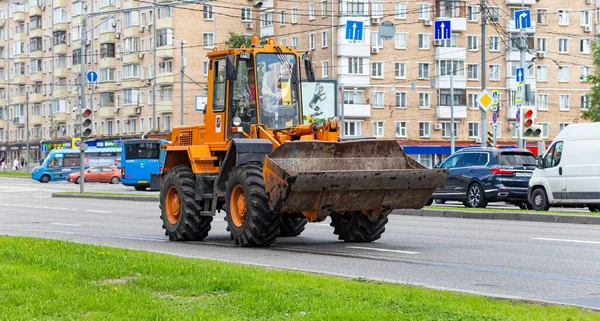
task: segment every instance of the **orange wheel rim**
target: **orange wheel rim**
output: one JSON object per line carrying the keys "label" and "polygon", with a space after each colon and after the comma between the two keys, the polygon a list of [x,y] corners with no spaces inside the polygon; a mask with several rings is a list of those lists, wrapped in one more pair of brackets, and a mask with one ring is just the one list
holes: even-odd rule
{"label": "orange wheel rim", "polygon": [[237,227],[241,227],[244,224],[246,215],[246,198],[244,189],[239,185],[237,185],[233,188],[229,202],[230,200],[230,214],[233,222]]}
{"label": "orange wheel rim", "polygon": [[178,223],[181,208],[179,195],[176,186],[171,186],[167,192],[166,201],[166,212],[169,223],[174,224]]}

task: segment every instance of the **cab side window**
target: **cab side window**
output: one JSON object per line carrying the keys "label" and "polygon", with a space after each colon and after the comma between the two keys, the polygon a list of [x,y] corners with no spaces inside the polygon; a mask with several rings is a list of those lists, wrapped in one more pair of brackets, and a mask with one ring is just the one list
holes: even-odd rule
{"label": "cab side window", "polygon": [[214,61],[213,72],[214,72],[213,79],[213,96],[212,107],[214,112],[221,112],[225,110],[226,88],[226,63],[224,59]]}
{"label": "cab side window", "polygon": [[441,168],[452,168],[456,167],[456,165],[461,155],[455,155],[451,156],[447,159],[444,162],[441,166]]}
{"label": "cab side window", "polygon": [[546,155],[544,159],[544,167],[546,168],[550,168],[555,167],[559,165],[561,160],[564,143],[562,142],[556,142],[550,149]]}

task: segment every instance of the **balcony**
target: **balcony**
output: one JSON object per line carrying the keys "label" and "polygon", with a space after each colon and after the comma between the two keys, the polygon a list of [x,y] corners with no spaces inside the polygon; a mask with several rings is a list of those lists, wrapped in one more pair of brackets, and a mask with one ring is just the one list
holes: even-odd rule
{"label": "balcony", "polygon": [[126,54],[123,54],[122,56],[122,60],[123,64],[134,63],[138,63],[139,61],[138,54],[136,53],[130,53]]}
{"label": "balcony", "polygon": [[123,29],[123,38],[135,37],[139,37],[139,26],[131,26]]}
{"label": "balcony", "polygon": [[465,1],[443,1],[437,1],[435,8],[435,14],[436,20],[451,20],[451,27],[452,31],[467,31],[466,10],[467,6]]}
{"label": "balcony", "polygon": [[[509,76],[510,77],[506,77],[506,89],[509,90],[517,90],[518,84],[516,81],[516,77],[512,76],[513,77]],[[529,85],[530,86],[530,90],[536,90],[536,88],[537,82],[535,77],[532,77],[527,75],[525,78],[525,84]]]}
{"label": "balcony", "polygon": [[0,88],[2,88],[6,86],[6,80],[4,78],[0,78]]}
{"label": "balcony", "polygon": [[25,122],[25,117],[23,116],[15,116],[13,119],[13,125],[21,127],[24,126]]}
{"label": "balcony", "polygon": [[114,68],[116,65],[116,60],[113,56],[112,58],[106,58],[100,59],[99,64],[99,68],[102,69],[112,67]]}
{"label": "balcony", "polygon": [[[451,117],[451,107],[449,106],[437,106],[436,109],[436,116],[438,120],[446,119],[450,119]],[[466,119],[467,117],[467,107],[465,106],[454,106],[454,118],[457,119]]]}
{"label": "balcony", "polygon": [[157,22],[156,27],[157,30],[165,28],[173,28],[173,19],[171,18],[164,18],[160,19],[157,19],[156,22]]}
{"label": "balcony", "polygon": [[98,116],[101,118],[114,118],[115,116],[115,111],[114,107],[102,107],[98,109]]}
{"label": "balcony", "polygon": [[[517,33],[521,30],[515,28],[515,20],[511,19],[512,20],[507,20],[506,25],[506,33]],[[531,23],[531,28],[528,28],[524,29],[525,33],[535,33],[536,31],[536,22],[532,20]]]}
{"label": "balcony", "polygon": [[14,33],[12,39],[15,41],[26,41],[28,44],[28,36],[27,34],[23,32],[18,32],[20,33]]}
{"label": "balcony", "polygon": [[127,116],[135,116],[141,113],[141,107],[140,107],[136,105],[132,105],[128,106],[124,106],[122,110],[122,115]]}
{"label": "balcony", "polygon": [[[0,38],[0,47],[5,47],[6,42],[4,38],[2,38],[4,37]],[[0,28],[2,28],[1,26]]]}
{"label": "balcony", "polygon": [[156,103],[156,112],[159,113],[165,114],[166,113],[172,113],[173,111],[173,104],[172,100],[168,100],[170,101],[161,101]]}
{"label": "balcony", "polygon": [[13,96],[12,99],[12,104],[25,104],[26,102],[26,96],[24,95],[22,96]]}
{"label": "balcony", "polygon": [[12,82],[12,83],[17,84],[23,84],[27,82],[27,77],[24,75],[20,75],[13,77]]}
{"label": "balcony", "polygon": [[[54,98],[63,98],[63,99],[67,97],[69,93],[67,89],[65,88],[63,89],[62,87],[64,86],[57,85],[56,87],[60,89],[57,89],[53,90],[53,94]],[[64,87],[66,87],[65,85]]]}
{"label": "balcony", "polygon": [[12,15],[12,19],[16,22],[25,21],[26,12],[13,12]]}
{"label": "balcony", "polygon": [[53,2],[52,4],[54,8],[62,7],[66,7],[67,5],[67,0],[52,0]]}
{"label": "balcony", "polygon": [[30,103],[42,102],[40,101],[44,100],[44,98],[42,93],[35,93],[31,94],[29,98],[30,98]]}
{"label": "balcony", "polygon": [[58,78],[67,78],[68,74],[68,69],[65,67],[61,67],[59,68],[55,68],[54,71],[54,76]]}
{"label": "balcony", "polygon": [[[435,78],[435,82],[436,88],[442,88],[446,89],[450,88],[450,77],[449,75],[447,76],[439,76]],[[454,76],[453,82],[454,84],[454,88],[457,89],[466,89],[466,82],[467,84],[466,78],[464,75],[460,76],[456,75],[458,76]]]}
{"label": "balcony", "polygon": [[100,42],[103,43],[114,43],[116,38],[115,36],[115,32],[104,32],[106,33],[101,33],[100,38]]}
{"label": "balcony", "polygon": [[[520,51],[513,50],[506,52],[506,59],[507,61],[511,61],[520,62]],[[536,51],[532,48],[525,52],[525,61],[527,62],[531,62],[535,56]]]}
{"label": "balcony", "polygon": [[5,24],[5,19],[0,19],[0,28],[4,28]]}
{"label": "balcony", "polygon": [[32,16],[38,16],[42,15],[42,11],[40,6],[30,6],[29,9],[29,15]]}
{"label": "balcony", "polygon": [[29,54],[29,58],[42,58],[42,50],[34,50],[36,51],[31,51]]}
{"label": "balcony", "polygon": [[466,48],[462,47],[436,47],[436,53],[435,59],[440,60],[466,60],[467,51]]}
{"label": "balcony", "polygon": [[67,53],[68,47],[65,43],[61,44],[55,45],[54,50],[54,55],[66,55]]}
{"label": "balcony", "polygon": [[81,70],[81,66],[80,64],[76,64],[71,67],[71,72],[76,75],[79,75]]}
{"label": "balcony", "polygon": [[112,92],[118,90],[119,90],[119,86],[113,81],[109,81],[111,82],[101,82],[99,88],[98,92]]}
{"label": "balcony", "polygon": [[5,129],[6,127],[6,121],[1,119],[0,120],[0,129]]}
{"label": "balcony", "polygon": [[139,78],[130,78],[128,79],[123,79],[121,83],[121,87],[124,88],[138,88],[140,87],[140,83]]}
{"label": "balcony", "polygon": [[174,49],[173,45],[167,45],[165,46],[161,46],[156,48],[156,56],[161,59],[172,58],[173,58]]}
{"label": "balcony", "polygon": [[371,116],[371,105],[369,104],[345,104],[344,107],[344,116],[350,118],[370,118]]}
{"label": "balcony", "polygon": [[156,78],[156,84],[160,86],[168,85],[172,85],[175,81],[175,77],[173,74],[165,73],[161,73],[163,74],[158,74]]}
{"label": "balcony", "polygon": [[43,121],[43,119],[41,115],[36,115],[34,116],[30,116],[29,123],[31,125],[41,125]]}
{"label": "balcony", "polygon": [[67,31],[68,25],[66,22],[62,22],[60,23],[55,23],[53,26],[53,31]]}
{"label": "balcony", "polygon": [[43,73],[40,71],[29,74],[31,75],[30,76],[30,81],[37,82],[41,82],[43,79]]}
{"label": "balcony", "polygon": [[134,0],[123,0],[122,5],[122,7],[126,9],[131,8],[135,8],[139,6],[139,2]]}
{"label": "balcony", "polygon": [[43,37],[43,32],[41,28],[38,28],[31,30],[29,35],[31,38],[38,37]]}
{"label": "balcony", "polygon": [[67,116],[66,112],[57,112],[53,113],[53,119],[54,123],[65,123],[66,121]]}

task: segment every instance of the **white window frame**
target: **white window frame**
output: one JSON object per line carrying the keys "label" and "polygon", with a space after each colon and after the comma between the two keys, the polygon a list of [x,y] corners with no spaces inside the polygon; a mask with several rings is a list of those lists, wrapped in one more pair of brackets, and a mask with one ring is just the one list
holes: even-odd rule
{"label": "white window frame", "polygon": [[383,121],[372,121],[372,128],[373,136],[376,137],[384,137],[384,132],[385,122]]}
{"label": "white window frame", "polygon": [[395,121],[395,137],[402,138],[407,138],[408,136],[408,126],[407,121],[403,121],[401,120],[399,121]]}

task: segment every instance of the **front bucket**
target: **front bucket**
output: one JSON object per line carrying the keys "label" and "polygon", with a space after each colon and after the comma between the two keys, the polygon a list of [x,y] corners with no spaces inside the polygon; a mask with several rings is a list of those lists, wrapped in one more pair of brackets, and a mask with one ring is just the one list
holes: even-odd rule
{"label": "front bucket", "polygon": [[274,212],[316,212],[317,218],[323,218],[335,211],[365,211],[380,213],[395,209],[405,209],[422,208],[436,188],[444,186],[448,171],[440,169],[428,169],[406,155],[395,140],[361,140],[343,142],[302,141],[286,142],[266,156],[263,173],[270,206]]}

